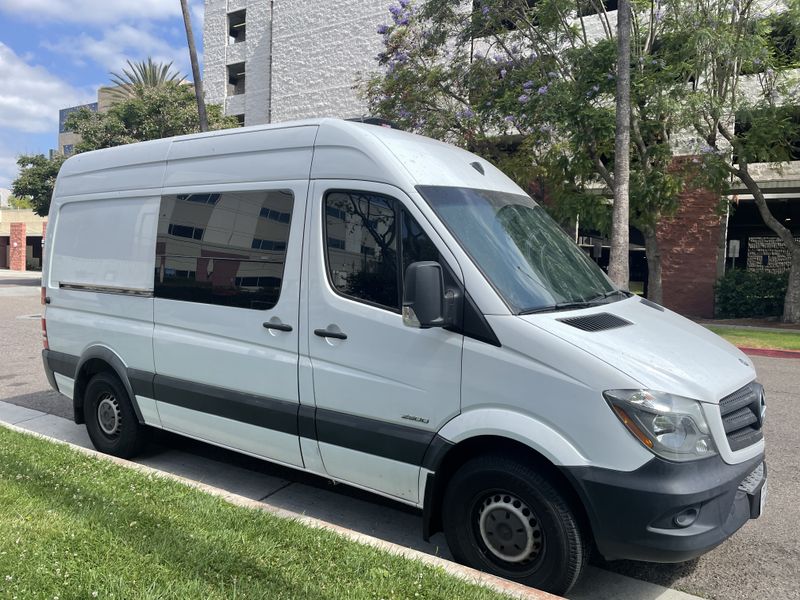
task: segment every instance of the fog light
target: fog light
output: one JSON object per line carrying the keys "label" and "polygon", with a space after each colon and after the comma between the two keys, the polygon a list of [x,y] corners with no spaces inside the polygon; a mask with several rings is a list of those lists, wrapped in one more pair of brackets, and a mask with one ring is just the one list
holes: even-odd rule
{"label": "fog light", "polygon": [[673,521],[676,526],[680,528],[685,528],[691,526],[696,520],[699,515],[699,509],[696,507],[690,507],[682,511],[674,516]]}

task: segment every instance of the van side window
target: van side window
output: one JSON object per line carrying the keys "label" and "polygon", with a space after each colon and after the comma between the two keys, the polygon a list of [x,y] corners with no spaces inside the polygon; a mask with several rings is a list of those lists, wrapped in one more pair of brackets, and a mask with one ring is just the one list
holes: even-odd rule
{"label": "van side window", "polygon": [[327,261],[331,283],[341,294],[398,311],[400,307],[398,271],[397,207],[394,199],[381,195],[364,192],[336,191],[328,193],[325,199]]}
{"label": "van side window", "polygon": [[259,310],[273,309],[279,299],[288,244],[293,198],[291,190],[271,190],[169,195],[161,198],[157,239],[154,290],[154,297]]}
{"label": "van side window", "polygon": [[399,313],[402,299],[402,278],[407,266],[413,262],[428,260],[440,261],[439,252],[418,224],[396,199],[376,193],[351,191],[330,191],[325,198],[325,231],[327,267],[332,286],[342,295]]}

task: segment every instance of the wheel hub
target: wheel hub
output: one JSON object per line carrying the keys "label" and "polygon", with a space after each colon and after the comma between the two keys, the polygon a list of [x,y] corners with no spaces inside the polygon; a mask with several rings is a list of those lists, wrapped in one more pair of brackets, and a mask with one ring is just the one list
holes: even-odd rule
{"label": "wheel hub", "polygon": [[119,433],[121,422],[121,415],[118,401],[110,394],[105,394],[99,399],[97,410],[97,421],[102,431],[108,436],[114,436]]}
{"label": "wheel hub", "polygon": [[508,563],[525,563],[534,559],[540,554],[542,547],[542,532],[537,519],[528,506],[518,498],[510,494],[493,494],[485,499],[479,507],[478,521],[480,536],[489,551],[498,558]]}

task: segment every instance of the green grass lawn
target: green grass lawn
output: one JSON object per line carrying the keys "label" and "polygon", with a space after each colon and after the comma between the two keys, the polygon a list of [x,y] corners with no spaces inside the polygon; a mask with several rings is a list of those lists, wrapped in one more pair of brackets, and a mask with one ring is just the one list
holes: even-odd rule
{"label": "green grass lawn", "polygon": [[742,347],[757,348],[791,350],[800,351],[800,333],[792,331],[782,332],[765,331],[749,329],[718,326],[710,326],[707,328],[716,333],[735,345]]}
{"label": "green grass lawn", "polygon": [[505,597],[450,576],[441,570],[352,542],[328,531],[312,528],[256,510],[239,507],[172,480],[148,475],[76,452],[70,448],[0,427],[0,598],[38,599],[145,598],[225,599],[268,598],[331,600],[342,598],[398,598],[485,599]]}

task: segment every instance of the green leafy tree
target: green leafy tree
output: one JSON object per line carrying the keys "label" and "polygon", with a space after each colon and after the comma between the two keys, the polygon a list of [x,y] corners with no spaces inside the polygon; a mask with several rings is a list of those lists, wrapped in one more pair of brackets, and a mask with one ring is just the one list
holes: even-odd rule
{"label": "green leafy tree", "polygon": [[693,84],[682,99],[685,127],[693,130],[701,147],[702,167],[726,174],[731,182],[740,184],[752,195],[764,224],[784,243],[791,258],[791,264],[783,307],[783,320],[789,322],[800,323],[800,245],[790,230],[773,215],[753,165],[760,163],[778,171],[800,155],[800,107],[798,103],[798,87],[800,83],[795,71],[786,68],[800,66],[800,2],[790,0],[780,12],[764,13],[762,5],[751,1],[733,2],[674,2],[668,17],[669,26],[684,32],[683,45],[675,53],[688,72],[694,73]]}
{"label": "green leafy tree", "polygon": [[29,197],[23,197],[11,196],[8,200],[9,207],[17,209],[32,209],[33,205]]}
{"label": "green leafy tree", "polygon": [[166,63],[156,62],[149,56],[147,60],[137,61],[126,60],[127,68],[123,68],[120,73],[114,72],[110,73],[112,83],[114,87],[109,92],[116,101],[139,95],[148,88],[158,88],[170,84],[180,84],[185,80],[185,76],[172,68],[172,62]]}
{"label": "green leafy tree", "polygon": [[[374,113],[396,121],[405,128],[467,147],[488,157],[533,194],[549,200],[550,208],[564,221],[580,216],[582,224],[609,233],[611,223],[610,198],[615,190],[615,112],[617,44],[614,27],[601,2],[593,0],[483,0],[472,10],[447,0],[426,0],[417,5],[404,0],[390,8],[392,22],[378,29],[386,45],[378,60],[385,70],[365,83],[363,91]],[[630,222],[644,233],[649,257],[649,297],[661,301],[660,253],[655,229],[662,215],[674,214],[693,164],[673,164],[671,144],[679,114],[678,98],[687,82],[681,71],[663,63],[661,38],[666,37],[660,19],[652,18],[659,6],[655,1],[636,4],[632,15],[630,129]],[[589,18],[601,27],[591,35]]]}
{"label": "green leafy tree", "polygon": [[65,157],[56,154],[53,158],[48,158],[43,155],[23,155],[18,158],[19,174],[12,184],[12,193],[19,198],[27,198],[36,215],[47,216],[57,175]]}
{"label": "green leafy tree", "polygon": [[[97,113],[84,109],[71,114],[66,121],[67,129],[81,135],[81,140],[76,147],[76,151],[81,152],[137,142],[199,132],[200,126],[194,94],[190,86],[169,83],[159,87],[142,88],[136,95],[115,103],[106,113]],[[224,116],[220,107],[216,105],[208,105],[207,110],[211,130],[238,127],[236,117]]]}
{"label": "green leafy tree", "polygon": [[[615,192],[615,110],[617,43],[613,23],[600,0],[483,0],[471,4],[443,0],[402,0],[390,7],[391,21],[378,29],[385,46],[377,60],[384,70],[364,83],[362,89],[374,114],[394,120],[402,127],[466,147],[487,157],[533,194],[548,200],[548,207],[565,222],[579,214],[582,224],[608,233],[611,223],[608,198]],[[630,182],[630,223],[644,234],[648,260],[650,298],[661,301],[661,258],[656,231],[661,219],[676,212],[681,192],[690,187],[703,187],[724,195],[729,191],[732,176],[740,179],[759,201],[757,187],[747,183],[747,162],[732,163],[732,153],[751,161],[787,160],[796,121],[775,100],[770,81],[784,78],[777,65],[759,77],[767,80],[764,99],[752,103],[742,91],[741,74],[776,56],[772,49],[775,28],[764,24],[752,1],[633,0],[631,17]],[[744,111],[753,125],[746,133],[725,130],[737,143],[732,143],[718,130]],[[797,10],[793,8],[785,14],[781,31],[798,32]],[[800,294],[800,268],[786,295]],[[784,45],[796,52],[800,45],[784,40]],[[796,321],[796,313],[787,309],[784,316]],[[788,243],[789,236],[785,229],[779,234]],[[784,101],[792,85],[784,85]],[[733,15],[745,11],[747,19]]]}

